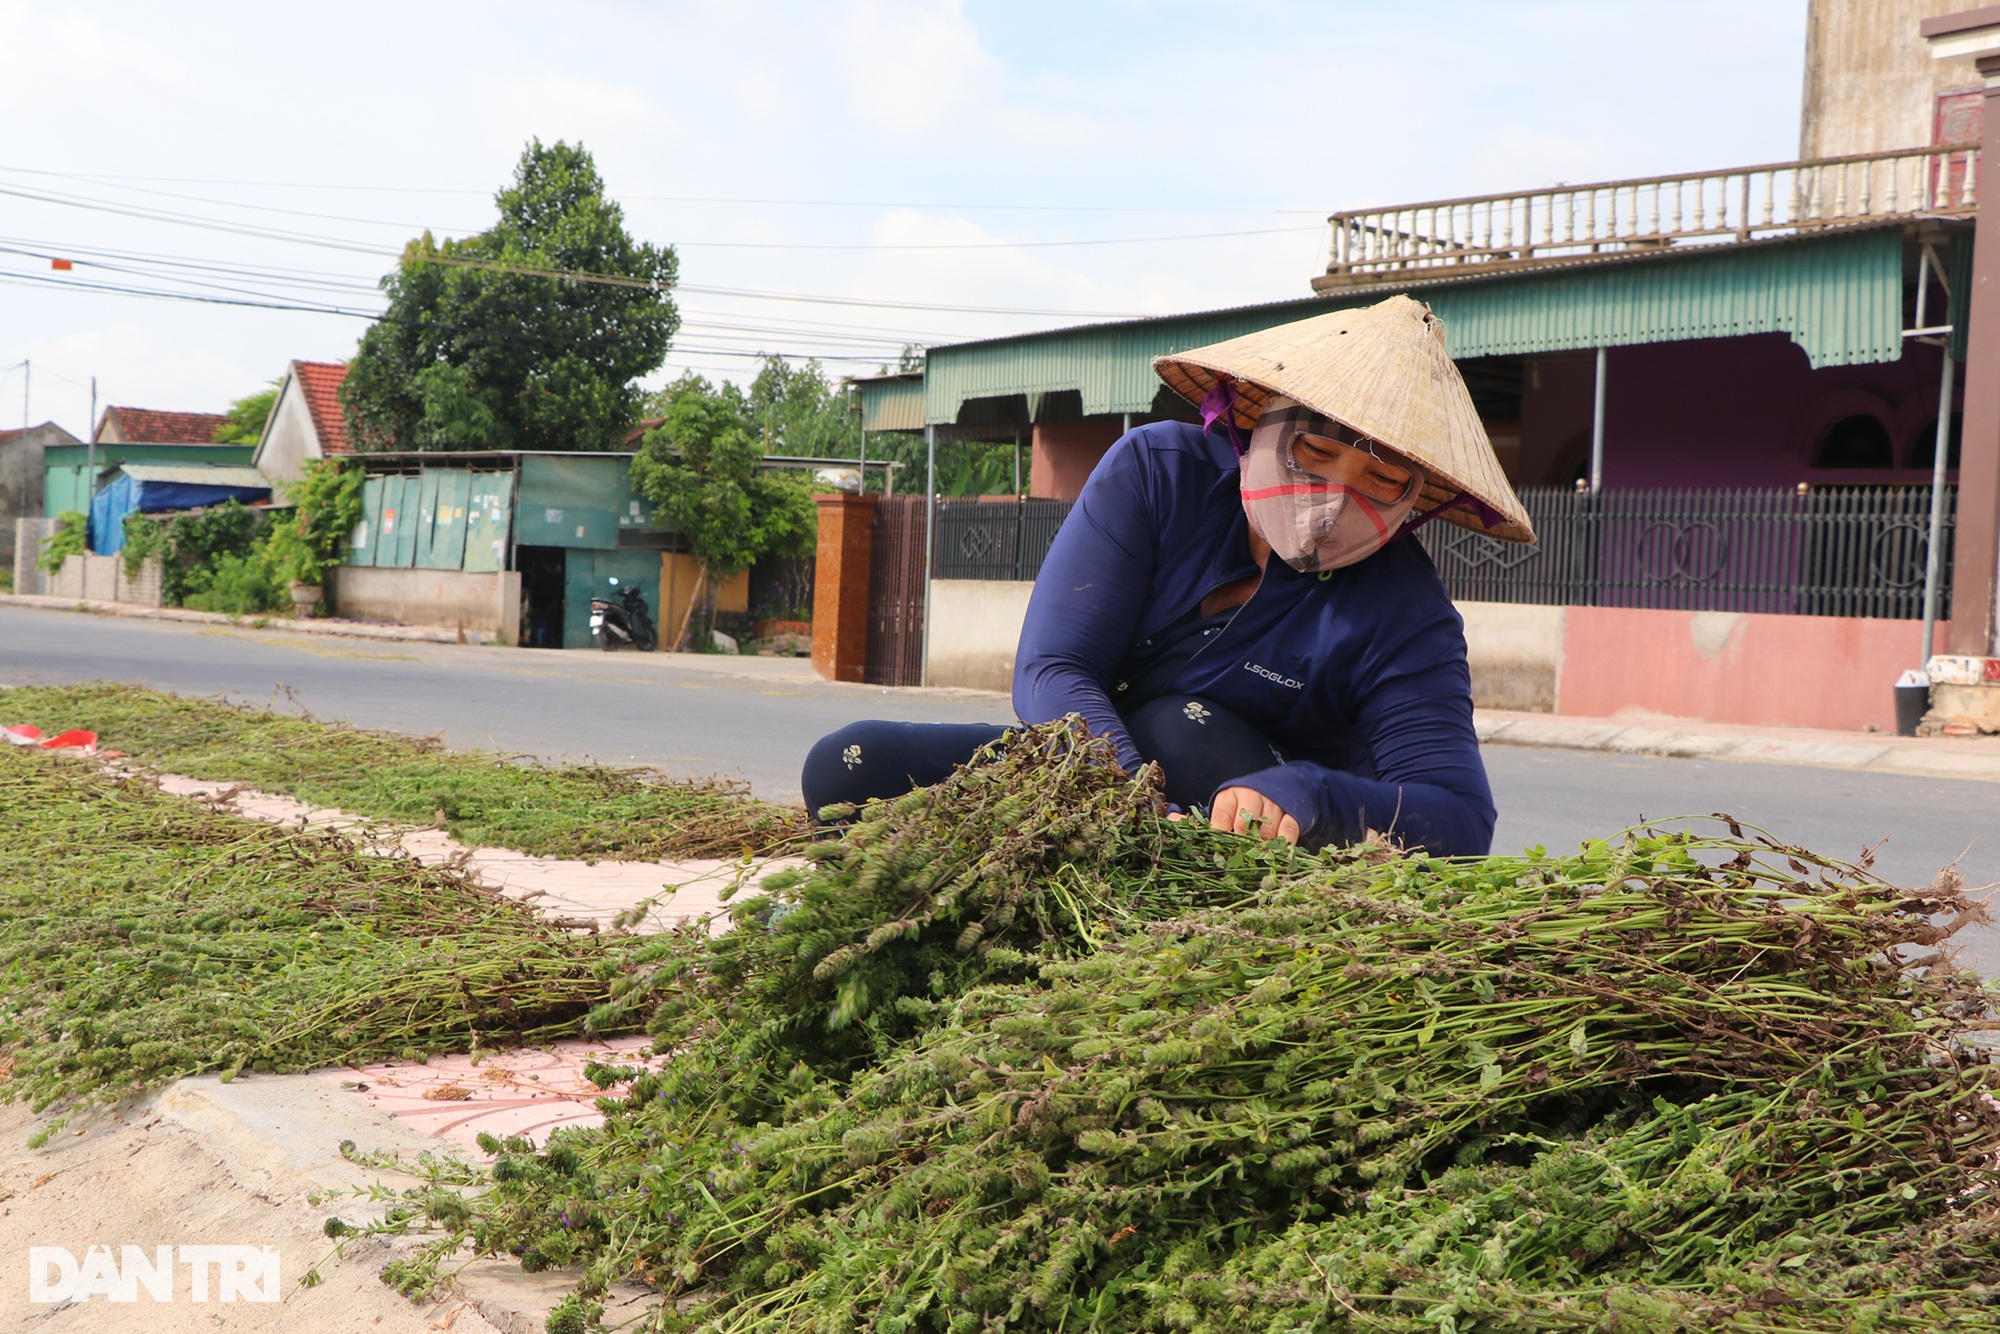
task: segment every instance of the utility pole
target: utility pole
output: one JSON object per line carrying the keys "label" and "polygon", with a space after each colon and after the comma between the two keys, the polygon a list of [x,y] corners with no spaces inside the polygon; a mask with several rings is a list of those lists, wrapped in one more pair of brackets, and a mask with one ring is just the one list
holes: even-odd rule
{"label": "utility pole", "polygon": [[94,492],[95,466],[95,435],[97,395],[97,383],[94,374],[90,381],[90,412],[87,424],[86,455],[86,464],[84,476],[84,494],[86,511],[90,499]]}

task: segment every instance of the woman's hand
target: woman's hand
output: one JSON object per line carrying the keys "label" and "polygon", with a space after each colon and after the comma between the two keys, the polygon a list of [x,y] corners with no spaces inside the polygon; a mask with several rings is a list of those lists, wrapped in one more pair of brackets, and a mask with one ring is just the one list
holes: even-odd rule
{"label": "woman's hand", "polygon": [[[1288,843],[1296,845],[1301,831],[1297,820],[1260,792],[1242,785],[1221,789],[1215,796],[1210,822],[1211,828],[1263,838],[1281,837]],[[1258,825],[1253,831],[1252,822]]]}

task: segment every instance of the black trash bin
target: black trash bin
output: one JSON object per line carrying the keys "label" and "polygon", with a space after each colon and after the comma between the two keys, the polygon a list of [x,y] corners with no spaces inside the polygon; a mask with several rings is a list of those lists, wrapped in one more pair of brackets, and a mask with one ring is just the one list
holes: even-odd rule
{"label": "black trash bin", "polygon": [[1929,685],[1901,685],[1894,686],[1895,702],[1896,734],[1900,736],[1915,736],[1920,721],[1929,707]]}

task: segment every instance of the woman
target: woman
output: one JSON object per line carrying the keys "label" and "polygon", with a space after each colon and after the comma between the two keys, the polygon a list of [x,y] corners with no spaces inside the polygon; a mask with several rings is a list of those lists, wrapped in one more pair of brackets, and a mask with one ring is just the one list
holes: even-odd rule
{"label": "woman", "polygon": [[[1428,308],[1401,295],[1365,309],[1337,312],[1155,360],[1155,369],[1175,391],[1201,406],[1204,425],[1160,421],[1128,432],[1096,468],[1055,541],[1034,588],[1017,657],[1013,704],[1029,724],[1077,713],[1114,743],[1125,767],[1160,761],[1168,799],[1221,829],[1285,838],[1308,847],[1357,841],[1374,832],[1442,856],[1487,853],[1495,814],[1474,731],[1463,626],[1425,551],[1408,534],[1435,516],[1514,542],[1535,540]],[[996,726],[866,722],[825,737],[808,757],[802,784],[809,806],[895,794],[937,781],[1005,730]]]}

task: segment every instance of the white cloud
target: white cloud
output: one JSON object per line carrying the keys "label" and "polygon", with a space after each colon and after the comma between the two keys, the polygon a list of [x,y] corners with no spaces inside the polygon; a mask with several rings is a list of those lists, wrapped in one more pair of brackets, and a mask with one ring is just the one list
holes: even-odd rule
{"label": "white cloud", "polygon": [[484,75],[471,89],[473,108],[468,118],[482,126],[482,137],[494,151],[517,153],[530,137],[583,143],[591,149],[602,173],[614,170],[620,163],[636,169],[649,158],[671,151],[684,137],[679,121],[639,89],[607,81],[546,71],[529,70],[506,76]]}
{"label": "white cloud", "polygon": [[38,6],[23,0],[0,0],[0,83],[20,108],[50,110],[49,101],[60,101],[66,114],[88,109],[91,89],[113,88],[143,95],[204,99],[203,84],[171,49],[141,40],[126,29],[105,25],[73,6]]}
{"label": "white cloud", "polygon": [[1003,66],[982,47],[977,28],[964,13],[961,0],[862,0],[849,6],[842,36],[850,103],[860,120],[903,137],[935,136],[951,132],[1004,78]]}

